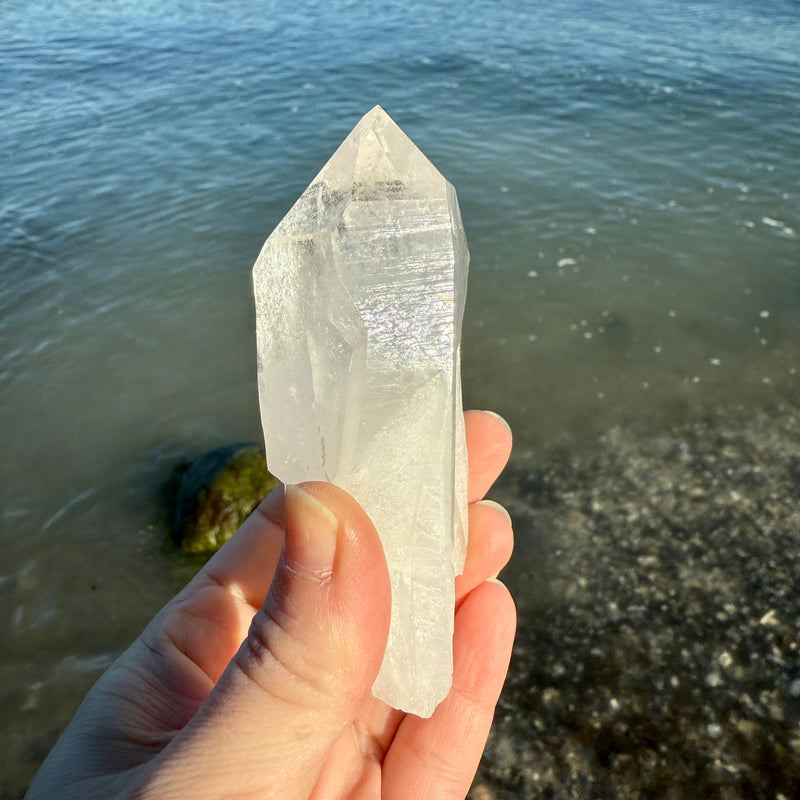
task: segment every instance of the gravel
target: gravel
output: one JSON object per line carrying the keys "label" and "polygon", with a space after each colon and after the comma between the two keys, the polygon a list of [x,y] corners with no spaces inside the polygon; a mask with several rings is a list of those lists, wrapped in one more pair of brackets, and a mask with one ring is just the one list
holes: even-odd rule
{"label": "gravel", "polygon": [[800,409],[783,405],[761,412],[738,411],[658,432],[615,429],[596,441],[564,444],[513,461],[494,494],[514,516],[519,554],[503,576],[519,601],[520,623],[512,664],[483,760],[470,795],[471,799],[550,798],[554,800],[631,799],[789,800],[800,795]]}

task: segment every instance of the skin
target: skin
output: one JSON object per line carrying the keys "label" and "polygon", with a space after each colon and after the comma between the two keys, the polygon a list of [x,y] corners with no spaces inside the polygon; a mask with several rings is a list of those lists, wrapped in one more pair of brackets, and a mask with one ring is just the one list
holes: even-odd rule
{"label": "skin", "polygon": [[186,587],[162,609],[133,644],[96,683],[32,783],[27,798],[132,798],[143,799],[269,798],[314,800],[392,798],[464,798],[477,768],[509,662],[517,617],[508,589],[493,578],[510,558],[513,537],[510,520],[500,505],[482,499],[507,462],[512,438],[506,423],[488,412],[465,413],[469,466],[469,543],[465,571],[456,581],[453,688],[429,720],[402,713],[371,697],[370,688],[380,667],[387,637],[391,603],[388,573],[380,542],[369,518],[347,493],[330,484],[316,483],[276,489]]}

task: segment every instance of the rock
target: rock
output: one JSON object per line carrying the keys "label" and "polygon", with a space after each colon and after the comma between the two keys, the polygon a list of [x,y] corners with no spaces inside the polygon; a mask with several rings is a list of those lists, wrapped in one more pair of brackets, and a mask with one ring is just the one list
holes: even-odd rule
{"label": "rock", "polygon": [[216,448],[195,461],[182,476],[178,492],[174,525],[175,541],[183,551],[195,553],[214,553],[229,538],[261,501],[280,482],[268,471],[263,451],[257,444],[239,443]]}

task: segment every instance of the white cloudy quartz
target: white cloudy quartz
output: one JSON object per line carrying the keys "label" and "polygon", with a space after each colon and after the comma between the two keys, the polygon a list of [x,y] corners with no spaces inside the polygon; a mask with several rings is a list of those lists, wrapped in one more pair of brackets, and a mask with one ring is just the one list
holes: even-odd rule
{"label": "white cloudy quartz", "polygon": [[318,479],[333,482],[354,496],[373,520],[385,550],[392,585],[392,613],[388,644],[373,694],[394,707],[428,717],[451,688],[455,574],[462,572],[466,548],[467,469],[461,395],[459,347],[469,256],[455,190],[381,108],[376,106],[359,122],[266,241],[253,270],[257,318],[258,376],[261,412],[269,469],[286,484]]}

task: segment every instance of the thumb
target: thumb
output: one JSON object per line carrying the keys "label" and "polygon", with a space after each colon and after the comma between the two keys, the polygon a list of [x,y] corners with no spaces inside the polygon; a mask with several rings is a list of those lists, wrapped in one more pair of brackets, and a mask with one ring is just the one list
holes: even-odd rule
{"label": "thumb", "polygon": [[163,754],[172,774],[177,761],[194,797],[244,796],[308,798],[331,747],[368,698],[383,657],[388,631],[391,605],[390,584],[383,550],[372,522],[352,497],[331,484],[308,483],[286,487],[283,508],[275,520],[285,528],[284,548],[266,600],[253,619],[248,636],[196,716]]}

